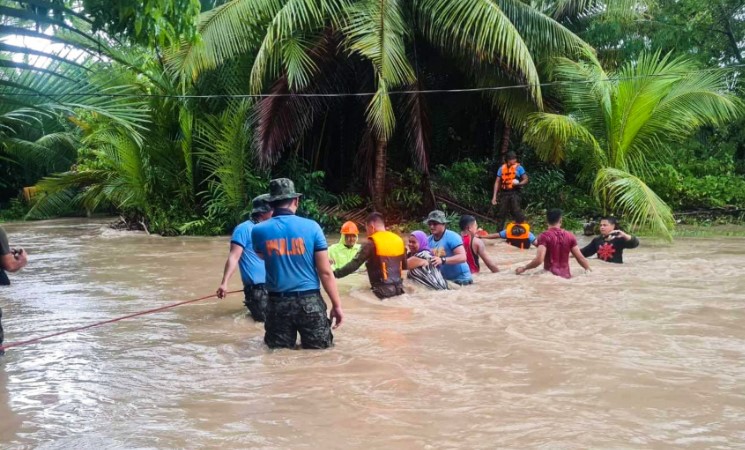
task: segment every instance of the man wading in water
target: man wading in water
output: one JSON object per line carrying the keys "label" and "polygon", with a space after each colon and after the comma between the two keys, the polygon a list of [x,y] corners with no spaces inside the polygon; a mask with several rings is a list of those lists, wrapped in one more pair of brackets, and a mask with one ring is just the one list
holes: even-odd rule
{"label": "man wading in water", "polygon": [[616,263],[623,263],[623,250],[635,248],[639,246],[639,240],[635,237],[617,229],[618,225],[617,218],[608,216],[601,219],[600,224],[600,235],[592,240],[588,245],[581,249],[582,256],[589,257],[597,253],[599,259],[607,262]]}
{"label": "man wading in water", "polygon": [[[326,240],[319,225],[314,221],[296,216],[300,194],[295,192],[294,182],[286,178],[270,180],[269,204],[274,210],[272,218],[255,226],[251,234],[254,250],[264,260],[266,272],[266,286],[269,296],[265,326],[265,343],[271,348],[295,348],[298,332],[300,336],[302,348],[319,349],[331,347],[333,340],[331,328],[333,320],[335,329],[344,322],[341,302],[329,260]],[[332,304],[329,318],[326,313],[327,307],[320,293],[319,278]]]}
{"label": "man wading in water", "polygon": [[341,268],[334,271],[334,277],[342,278],[352,273],[365,263],[373,293],[380,299],[390,298],[404,293],[403,286],[402,273],[407,267],[405,244],[401,238],[396,234],[386,230],[383,216],[379,213],[373,212],[366,219],[366,232],[368,241],[348,264]]}
{"label": "man wading in water", "polygon": [[438,210],[431,211],[424,223],[428,225],[431,234],[428,238],[428,245],[434,257],[433,264],[440,269],[443,276],[447,281],[451,281],[459,285],[470,285],[473,281],[467,262],[466,254],[461,236],[453,231],[445,229],[448,222],[445,212]]}
{"label": "man wading in water", "polygon": [[264,263],[254,251],[251,239],[251,232],[256,223],[264,222],[272,217],[272,210],[267,201],[270,195],[264,194],[252,199],[252,206],[251,219],[240,224],[235,229],[231,238],[229,255],[225,265],[222,281],[216,293],[219,299],[225,298],[228,287],[228,283],[238,265],[244,286],[244,303],[254,320],[260,322],[264,322],[268,298],[265,283],[265,272]]}
{"label": "man wading in water", "polygon": [[[0,285],[11,285],[5,271],[16,272],[24,267],[27,263],[27,253],[21,248],[17,249],[11,248],[4,229],[0,226]],[[3,342],[4,336],[2,325],[2,311],[0,308],[0,346]],[[0,350],[0,355],[4,355],[4,350]]]}
{"label": "man wading in water", "polygon": [[467,215],[463,215],[460,219],[459,224],[461,231],[461,236],[463,240],[463,245],[466,252],[466,258],[469,269],[472,274],[480,272],[480,259],[483,259],[484,263],[490,270],[493,273],[499,272],[497,265],[490,257],[486,251],[485,245],[481,239],[477,236],[478,225],[476,220],[473,216]]}
{"label": "man wading in water", "polygon": [[552,209],[547,212],[547,222],[549,226],[548,230],[541,234],[537,240],[538,249],[535,258],[525,266],[516,269],[516,273],[519,275],[544,263],[544,269],[558,276],[565,278],[571,278],[569,263],[569,254],[574,255],[580,265],[587,271],[591,271],[588,261],[582,254],[577,244],[575,236],[571,233],[565,230],[561,229],[562,217],[562,211],[559,209]]}

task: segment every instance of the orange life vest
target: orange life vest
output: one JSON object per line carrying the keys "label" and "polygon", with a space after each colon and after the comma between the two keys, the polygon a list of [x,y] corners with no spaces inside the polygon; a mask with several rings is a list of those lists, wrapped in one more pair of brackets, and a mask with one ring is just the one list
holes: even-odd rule
{"label": "orange life vest", "polygon": [[403,262],[406,257],[406,252],[403,240],[396,234],[389,231],[379,231],[367,237],[373,242],[375,249],[375,255],[366,264],[368,271],[369,280],[372,285],[381,284],[398,284],[402,282],[402,278]]}
{"label": "orange life vest", "polygon": [[513,182],[517,177],[517,170],[521,165],[518,163],[512,166],[508,166],[505,162],[501,169],[501,190],[511,190],[515,189]]}
{"label": "orange life vest", "polygon": [[531,243],[529,238],[530,234],[530,226],[526,223],[509,223],[506,228],[506,242],[518,248],[525,249],[529,248]]}

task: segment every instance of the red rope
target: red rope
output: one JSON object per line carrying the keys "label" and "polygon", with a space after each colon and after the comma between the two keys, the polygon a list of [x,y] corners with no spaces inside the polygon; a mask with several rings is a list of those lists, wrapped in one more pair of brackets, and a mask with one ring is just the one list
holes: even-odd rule
{"label": "red rope", "polygon": [[[156,308],[138,312],[124,316],[84,326],[71,328],[51,334],[46,335],[23,341],[14,342],[0,346],[0,350],[6,350],[10,348],[22,346],[34,343],[57,336],[80,331],[132,318],[162,311],[182,305],[196,302],[216,297],[216,293],[208,296],[184,301]],[[228,291],[225,295],[242,292],[242,290]]]}

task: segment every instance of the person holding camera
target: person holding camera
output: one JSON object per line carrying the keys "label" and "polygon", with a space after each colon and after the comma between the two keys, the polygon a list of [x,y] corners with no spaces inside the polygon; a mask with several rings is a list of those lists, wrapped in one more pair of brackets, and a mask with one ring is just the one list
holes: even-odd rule
{"label": "person holding camera", "polygon": [[[10,247],[5,230],[0,226],[0,285],[10,285],[10,281],[4,271],[15,272],[24,267],[28,263],[27,254],[23,248],[14,249]],[[0,308],[0,346],[2,345],[4,336],[2,325],[2,311]],[[0,355],[4,355],[4,351],[0,349]]]}
{"label": "person holding camera", "polygon": [[615,217],[609,216],[601,219],[600,224],[600,236],[595,237],[588,245],[581,249],[582,256],[588,257],[597,254],[599,259],[607,262],[616,263],[623,263],[623,250],[635,248],[639,246],[639,240],[634,236],[628,234],[618,229],[618,221]]}

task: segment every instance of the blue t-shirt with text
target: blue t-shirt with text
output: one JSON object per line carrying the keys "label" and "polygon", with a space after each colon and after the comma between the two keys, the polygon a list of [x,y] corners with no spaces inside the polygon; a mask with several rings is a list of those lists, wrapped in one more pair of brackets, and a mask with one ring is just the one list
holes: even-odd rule
{"label": "blue t-shirt with text", "polygon": [[244,285],[261,284],[265,283],[266,274],[265,270],[264,263],[255,252],[253,246],[251,238],[251,232],[255,225],[251,221],[247,221],[240,224],[235,228],[231,238],[231,243],[235,243],[243,248],[243,252],[239,261],[239,267],[242,280]]}
{"label": "blue t-shirt with text", "polygon": [[255,226],[252,232],[252,240],[255,251],[263,256],[266,270],[266,287],[269,292],[289,292],[313,290],[320,289],[320,284],[315,265],[315,252],[328,250],[327,242],[319,225],[314,221],[293,215],[280,215],[272,218]]}
{"label": "blue t-shirt with text", "polygon": [[[439,240],[435,240],[433,235],[428,236],[428,244],[433,256],[445,257],[449,257],[453,256],[455,248],[463,245],[463,241],[461,236],[453,231],[447,229]],[[464,262],[459,264],[447,264],[440,266],[441,273],[446,280],[453,281],[467,281],[472,279],[468,265]]]}

